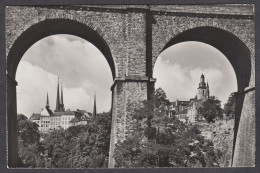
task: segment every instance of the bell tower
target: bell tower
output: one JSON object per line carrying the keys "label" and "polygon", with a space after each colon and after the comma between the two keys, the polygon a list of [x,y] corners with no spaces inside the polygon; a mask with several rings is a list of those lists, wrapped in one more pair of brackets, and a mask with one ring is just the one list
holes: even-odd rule
{"label": "bell tower", "polygon": [[206,85],[205,80],[205,78],[203,72],[200,78],[200,81],[199,86],[197,90],[198,91],[197,94],[197,98],[198,100],[202,99],[203,100],[207,100],[209,97],[209,87],[208,82]]}

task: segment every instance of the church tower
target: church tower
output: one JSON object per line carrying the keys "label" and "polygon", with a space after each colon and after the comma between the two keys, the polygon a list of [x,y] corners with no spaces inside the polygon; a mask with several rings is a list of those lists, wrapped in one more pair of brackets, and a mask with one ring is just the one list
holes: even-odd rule
{"label": "church tower", "polygon": [[58,77],[58,81],[57,92],[56,105],[56,106],[55,112],[60,112],[61,111],[60,107],[61,107],[60,103],[60,99],[59,86],[59,79]]}
{"label": "church tower", "polygon": [[205,80],[205,78],[203,74],[203,72],[200,78],[200,81],[199,86],[197,90],[198,91],[197,94],[197,98],[198,100],[202,99],[203,100],[207,100],[209,97],[209,87],[208,82],[206,85]]}
{"label": "church tower", "polygon": [[96,117],[97,112],[96,111],[96,94],[95,92],[94,101],[93,112],[92,116],[93,114],[93,117]]}
{"label": "church tower", "polygon": [[62,82],[61,84],[61,100],[60,109],[61,111],[65,111],[63,99],[63,91]]}
{"label": "church tower", "polygon": [[49,102],[48,91],[47,94],[47,98],[46,105],[46,109],[49,109]]}
{"label": "church tower", "polygon": [[208,82],[207,81],[207,86],[206,95],[208,99],[210,95],[210,94]]}

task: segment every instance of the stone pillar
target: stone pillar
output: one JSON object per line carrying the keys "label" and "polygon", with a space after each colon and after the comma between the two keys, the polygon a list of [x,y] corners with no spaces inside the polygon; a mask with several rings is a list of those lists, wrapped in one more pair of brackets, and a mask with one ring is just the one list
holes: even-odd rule
{"label": "stone pillar", "polygon": [[109,168],[115,168],[115,162],[114,158],[115,148],[116,143],[125,139],[127,135],[131,133],[134,128],[132,121],[132,116],[134,112],[140,105],[142,101],[147,100],[148,92],[148,87],[154,83],[154,79],[146,77],[140,77],[136,76],[134,77],[127,76],[124,78],[116,78],[113,85],[112,85],[111,89],[113,93],[112,114],[112,123],[110,143],[109,160]]}
{"label": "stone pillar", "polygon": [[[140,105],[143,101],[149,99],[154,85],[154,80],[151,75],[151,46],[151,38],[147,36],[147,29],[152,26],[147,24],[148,14],[148,10],[145,8],[128,8],[125,14],[124,36],[125,40],[125,46],[127,49],[126,54],[120,56],[126,57],[124,59],[123,65],[125,73],[124,76],[119,76],[115,78],[114,83],[111,88],[113,93],[112,114],[112,123],[110,143],[109,162],[109,168],[116,167],[114,156],[115,152],[115,146],[117,142],[126,139],[127,135],[134,130],[133,125],[132,116],[135,111]],[[150,63],[146,63],[149,61]]]}
{"label": "stone pillar", "polygon": [[16,89],[17,83],[13,78],[8,75],[7,76],[7,116],[8,142],[8,151],[7,155],[8,159],[8,167],[13,168],[18,166],[18,148],[17,129],[17,110],[16,93]]}
{"label": "stone pillar", "polygon": [[235,145],[232,167],[251,167],[255,166],[255,149],[256,145],[255,140],[255,88],[253,87],[251,88],[247,88],[245,91],[245,95],[239,123],[238,128],[238,130]]}

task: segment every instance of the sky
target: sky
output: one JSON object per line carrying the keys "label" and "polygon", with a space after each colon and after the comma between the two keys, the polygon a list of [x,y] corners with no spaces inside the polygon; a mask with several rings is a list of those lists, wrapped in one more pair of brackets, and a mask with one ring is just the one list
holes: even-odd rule
{"label": "sky", "polygon": [[[97,102],[97,113],[109,111],[111,107],[111,93],[110,88],[113,82],[112,74],[109,66],[105,58],[99,50],[93,45],[87,41],[78,37],[70,35],[54,35],[45,38],[37,42],[29,48],[22,58],[18,66],[16,77],[18,83],[17,92],[17,112],[25,115],[29,117],[34,113],[39,113],[46,104],[47,91],[49,96],[50,109],[55,110],[57,90],[58,75],[63,86],[64,101],[65,109],[71,110],[82,109],[93,112],[94,93],[96,92]],[[235,72],[225,56],[215,48],[203,43],[195,42],[183,42],[167,49],[160,54],[155,64],[154,71],[154,77],[157,78],[156,88],[162,87],[171,101],[178,100],[188,100],[196,95],[199,79],[202,72],[204,73],[205,77],[209,84],[211,95],[216,95],[224,104],[231,92],[237,91]]]}
{"label": "sky", "polygon": [[110,88],[113,82],[112,74],[109,66],[103,54],[92,44],[78,37],[69,35],[54,35],[45,38],[37,42],[29,48],[22,58],[18,66],[16,77],[18,83],[17,92],[17,112],[22,113],[29,117],[34,113],[39,113],[46,104],[47,91],[49,96],[50,108],[54,111],[56,103],[58,76],[63,85],[64,102],[65,108],[70,110],[83,109],[91,112],[93,111],[94,95],[96,90],[97,112],[109,111],[111,107],[111,93]]}
{"label": "sky", "polygon": [[220,51],[213,47],[207,44],[200,42],[191,41],[187,42],[183,42],[172,46],[162,52],[159,56],[155,64],[154,71],[154,76],[157,80],[155,86],[157,88],[162,87],[166,93],[170,101],[181,100],[189,100],[190,98],[194,98],[197,93],[197,87],[198,89],[201,74],[203,73],[205,77],[205,82],[209,81],[208,82],[210,91],[210,95],[214,95],[220,100],[223,107],[231,93],[237,91],[237,85],[235,73],[233,68],[228,60]]}

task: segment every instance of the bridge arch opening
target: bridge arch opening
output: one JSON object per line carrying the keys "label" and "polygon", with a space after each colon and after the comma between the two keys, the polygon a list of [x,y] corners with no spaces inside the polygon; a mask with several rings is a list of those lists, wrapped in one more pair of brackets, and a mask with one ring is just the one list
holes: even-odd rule
{"label": "bridge arch opening", "polygon": [[[184,31],[168,41],[163,48],[160,53],[161,53],[172,46],[192,41],[204,43],[213,47],[220,51],[227,59],[230,63],[234,70],[235,75],[237,84],[236,101],[235,113],[234,128],[233,153],[234,155],[234,150],[238,129],[239,124],[245,96],[245,92],[246,87],[250,87],[249,86],[251,75],[251,56],[250,49],[246,46],[244,42],[239,39],[238,37],[231,33],[222,29],[217,28],[213,27],[206,26],[204,27],[198,27]],[[154,71],[157,61],[157,59],[154,65]],[[190,49],[187,47],[187,52]]]}
{"label": "bridge arch opening", "polygon": [[23,32],[17,39],[12,46],[7,56],[7,115],[8,137],[8,163],[9,167],[16,167],[18,163],[18,155],[17,130],[17,100],[16,87],[17,83],[15,79],[18,66],[20,61],[27,50],[35,43],[40,40],[49,36],[60,34],[66,34],[76,36],[81,38],[91,43],[102,53],[106,60],[110,68],[112,75],[113,80],[116,76],[117,72],[114,60],[111,53],[110,49],[106,42],[98,32],[92,29],[86,25],[79,22],[67,19],[47,19],[32,26]]}
{"label": "bridge arch opening", "polygon": [[49,108],[54,113],[56,101],[57,87],[57,82],[63,89],[64,111],[71,110],[85,110],[92,113],[95,93],[97,98],[97,113],[108,112],[111,108],[111,93],[110,88],[113,82],[112,74],[110,68],[103,55],[93,44],[79,37],[65,34],[58,34],[56,35],[48,36],[38,41],[27,50],[19,63],[16,73],[16,81],[18,82],[17,91],[17,113],[25,115],[28,119],[34,113],[40,113],[42,108],[44,108],[46,104],[46,94],[48,93]]}
{"label": "bridge arch opening", "polygon": [[88,41],[89,42],[99,49],[106,59],[111,69],[113,80],[116,76],[116,66],[109,47],[106,42],[99,33],[88,26],[82,23],[75,21],[67,19],[47,19],[34,25],[33,25],[21,34],[12,46],[7,57],[7,68],[8,76],[15,79],[15,75],[17,67],[22,57],[27,50],[35,43],[45,37],[58,34],[67,34],[77,36]]}
{"label": "bridge arch opening", "polygon": [[234,69],[237,79],[238,92],[244,91],[245,88],[249,86],[250,79],[251,75],[251,60],[250,51],[248,47],[237,37],[233,34],[225,30],[213,27],[199,27],[187,30],[177,35],[168,42],[163,48],[161,52],[174,45],[178,43],[189,41],[195,41],[205,43],[214,47],[224,54],[227,58],[231,64]]}
{"label": "bridge arch opening", "polygon": [[[189,100],[197,95],[201,75],[204,74],[204,82],[209,84],[210,94],[216,96],[221,102],[221,106],[223,107],[232,92],[237,92],[237,81],[235,73],[233,68],[227,58],[217,49],[207,44],[200,42],[190,41],[186,41],[174,45],[168,48],[161,53],[157,59],[154,68],[154,77],[156,78],[155,89],[160,87],[166,92],[168,99],[173,101],[178,100]],[[204,89],[200,92],[206,92]]]}

